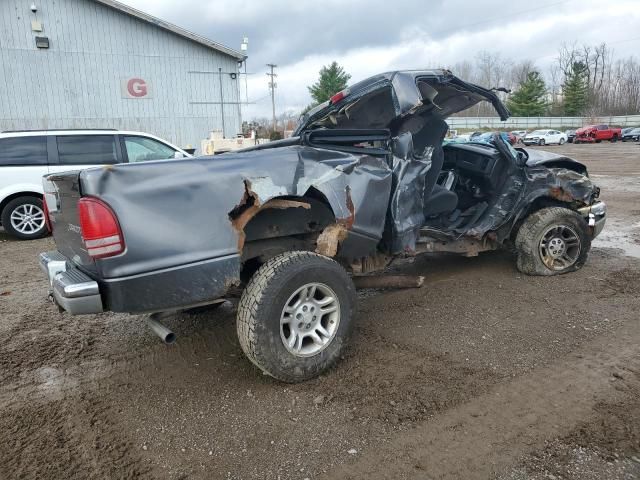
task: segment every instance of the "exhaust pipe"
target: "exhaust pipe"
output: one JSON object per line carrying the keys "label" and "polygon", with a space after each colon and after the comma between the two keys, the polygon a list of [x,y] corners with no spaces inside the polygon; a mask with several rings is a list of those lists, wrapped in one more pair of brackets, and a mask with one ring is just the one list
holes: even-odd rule
{"label": "exhaust pipe", "polygon": [[157,336],[166,344],[173,344],[176,340],[176,334],[155,319],[156,314],[152,314],[145,319],[146,323]]}

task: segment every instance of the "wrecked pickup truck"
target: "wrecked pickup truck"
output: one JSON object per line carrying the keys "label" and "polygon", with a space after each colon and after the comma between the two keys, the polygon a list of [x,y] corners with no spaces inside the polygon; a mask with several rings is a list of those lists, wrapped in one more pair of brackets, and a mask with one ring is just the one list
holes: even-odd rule
{"label": "wrecked pickup truck", "polygon": [[592,239],[603,229],[606,210],[583,164],[561,156],[513,149],[497,134],[487,143],[442,144],[448,129],[445,119],[482,101],[490,102],[503,120],[510,114],[492,91],[464,82],[445,70],[384,72],[338,93],[303,117],[292,138],[217,156],[113,166],[50,175],[44,179],[46,208],[57,250],[41,254],[40,262],[50,281],[52,300],[70,314],[113,312],[151,313],[199,307],[238,295],[237,330],[241,346],[249,359],[266,373],[286,382],[303,381],[321,373],[338,360],[348,339],[357,308],[352,276],[381,271],[395,259],[430,252],[451,252],[470,256],[509,245],[517,251],[517,268],[530,275],[555,275],[578,269],[585,263]]}

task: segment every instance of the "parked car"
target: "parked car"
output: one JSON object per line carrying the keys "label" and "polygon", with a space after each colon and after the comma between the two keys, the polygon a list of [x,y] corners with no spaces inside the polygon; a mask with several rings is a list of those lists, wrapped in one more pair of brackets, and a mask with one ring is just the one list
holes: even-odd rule
{"label": "parked car", "polygon": [[0,133],[0,222],[7,233],[17,238],[25,240],[39,238],[47,234],[43,201],[42,177],[47,174],[73,169],[78,170],[100,165],[126,163],[191,156],[183,150],[161,139],[147,133],[110,130],[36,130],[7,132]]}
{"label": "parked car", "polygon": [[516,145],[519,141],[520,140],[519,137],[518,137],[511,132],[501,132],[501,135],[506,136],[506,138],[511,145]]}
{"label": "parked car", "polygon": [[623,130],[622,137],[622,141],[639,141],[640,137],[640,128],[633,128],[629,129],[625,129],[626,131],[625,133]]}
{"label": "parked car", "polygon": [[[46,204],[57,250],[40,254],[40,262],[51,284],[51,297],[60,308],[72,314],[93,314],[105,311],[137,313],[171,311],[196,307],[238,295],[237,331],[244,354],[265,373],[287,382],[303,381],[324,372],[340,358],[347,343],[357,308],[353,276],[379,272],[395,260],[423,253],[450,252],[469,256],[513,245],[519,270],[530,275],[557,275],[577,270],[585,264],[592,240],[604,227],[606,208],[584,165],[563,155],[514,149],[497,134],[491,143],[443,143],[448,128],[445,119],[482,101],[490,102],[504,121],[510,114],[493,91],[465,82],[445,70],[383,72],[340,92],[302,117],[291,138],[213,157],[199,157],[187,162],[163,161],[51,174],[44,179]],[[153,315],[151,325],[166,340],[169,331]]]}
{"label": "parked car", "polygon": [[589,125],[576,130],[576,135],[574,139],[574,143],[599,143],[603,140],[608,140],[612,142],[615,142],[623,136],[620,128],[611,127],[607,125]]}
{"label": "parked car", "polygon": [[526,145],[538,145],[542,146],[552,144],[556,144],[563,145],[567,140],[567,135],[564,133],[557,130],[548,130],[536,130],[526,135],[523,139],[523,143]]}
{"label": "parked car", "polygon": [[501,136],[503,140],[511,145],[516,145],[517,141],[516,137],[510,132],[488,132],[478,135],[469,140],[472,142],[478,141],[486,143],[493,141],[493,138],[496,133]]}
{"label": "parked car", "polygon": [[567,143],[573,143],[574,140],[576,135],[576,130],[565,130],[565,132],[564,132],[567,137]]}
{"label": "parked car", "polygon": [[527,132],[528,134],[527,130],[516,130],[509,133],[513,134],[516,138],[516,143],[522,143],[522,139],[526,136]]}
{"label": "parked car", "polygon": [[475,131],[465,134],[460,134],[455,136],[454,139],[458,141],[462,141],[463,142],[468,141],[483,134],[484,133],[479,131]]}

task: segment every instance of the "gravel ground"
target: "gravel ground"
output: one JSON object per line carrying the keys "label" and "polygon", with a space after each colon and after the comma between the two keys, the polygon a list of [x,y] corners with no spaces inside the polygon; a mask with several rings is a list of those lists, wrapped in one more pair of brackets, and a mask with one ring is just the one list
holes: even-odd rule
{"label": "gravel ground", "polygon": [[165,347],[146,329],[141,317],[116,314],[76,317],[60,314],[45,298],[47,286],[35,260],[38,252],[54,248],[51,239],[17,243],[0,232],[0,379],[0,478],[58,478],[261,479],[368,478],[630,479],[640,477],[640,321],[640,146],[627,143],[545,147],[566,152],[587,164],[609,206],[609,223],[581,272],[553,278],[527,277],[517,272],[512,254],[496,251],[473,258],[429,255],[401,265],[401,271],[426,275],[423,289],[388,292],[362,291],[353,343],[340,364],[325,376],[300,385],[285,385],[263,375],[244,358],[235,336],[234,305],[229,303],[213,314],[175,314],[165,321],[179,335],[176,345]]}

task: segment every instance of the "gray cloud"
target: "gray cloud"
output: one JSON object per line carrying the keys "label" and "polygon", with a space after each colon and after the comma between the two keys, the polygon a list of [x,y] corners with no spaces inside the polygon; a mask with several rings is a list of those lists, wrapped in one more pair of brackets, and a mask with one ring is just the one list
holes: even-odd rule
{"label": "gray cloud", "polygon": [[[608,42],[620,57],[638,52],[640,25],[640,11],[635,0],[616,0],[616,9],[603,9],[599,0],[550,0],[536,3],[526,0],[469,2],[462,0],[351,0],[326,0],[319,2],[280,0],[261,1],[247,0],[121,0],[130,5],[239,50],[243,35],[249,36],[249,69],[257,74],[250,77],[250,98],[257,99],[267,94],[264,63],[277,63],[280,68],[278,106],[279,110],[300,108],[309,102],[306,86],[313,81],[320,67],[334,59],[342,63],[355,81],[380,70],[429,66],[450,66],[461,60],[471,60],[481,50],[493,51],[515,60],[532,59],[542,67],[551,62],[562,42],[597,43]],[[247,109],[245,115],[267,115],[269,104],[263,101]]]}

